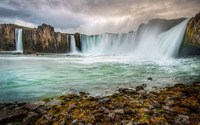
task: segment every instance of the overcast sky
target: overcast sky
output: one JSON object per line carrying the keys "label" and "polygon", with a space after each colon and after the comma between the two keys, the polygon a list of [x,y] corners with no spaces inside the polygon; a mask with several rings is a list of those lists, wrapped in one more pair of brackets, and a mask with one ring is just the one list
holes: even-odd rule
{"label": "overcast sky", "polygon": [[196,13],[200,12],[200,0],[0,0],[0,23],[13,23],[25,26],[33,27],[37,27],[43,23],[49,24],[55,27],[56,31],[67,32],[77,32],[89,34],[94,34],[106,32],[111,32],[115,33],[122,32],[136,31],[139,25],[139,24],[148,22],[151,18],[157,18],[170,19],[184,17],[193,17]]}

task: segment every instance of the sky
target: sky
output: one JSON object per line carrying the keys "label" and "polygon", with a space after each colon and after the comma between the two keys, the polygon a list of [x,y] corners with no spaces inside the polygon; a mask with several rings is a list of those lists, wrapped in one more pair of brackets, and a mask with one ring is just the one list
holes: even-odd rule
{"label": "sky", "polygon": [[0,0],[0,24],[5,23],[11,23],[25,26],[30,27],[36,27],[44,23],[48,24],[54,27],[56,31],[68,33],[73,33],[77,32],[87,34],[98,34],[106,32],[115,33],[119,33],[132,31],[136,31],[138,27],[141,23],[147,23],[150,19],[157,18],[168,19],[172,19],[184,17],[192,17],[200,11],[200,0]]}

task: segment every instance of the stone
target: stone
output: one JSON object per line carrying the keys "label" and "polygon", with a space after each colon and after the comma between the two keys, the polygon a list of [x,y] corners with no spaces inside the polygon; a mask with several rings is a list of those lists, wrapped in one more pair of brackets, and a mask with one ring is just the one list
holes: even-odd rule
{"label": "stone", "polygon": [[121,121],[121,115],[115,115],[114,118],[115,122],[117,122]]}
{"label": "stone", "polygon": [[76,106],[73,104],[69,104],[68,106],[68,110],[71,110],[75,108]]}
{"label": "stone", "polygon": [[46,109],[45,111],[46,108],[42,107],[36,110],[36,112],[40,114],[44,115],[48,113]]}
{"label": "stone", "polygon": [[115,114],[124,114],[124,109],[117,109],[113,111]]}
{"label": "stone", "polygon": [[136,91],[144,90],[144,87],[142,86],[137,86],[136,89]]}
{"label": "stone", "polygon": [[171,116],[177,115],[176,114],[176,113],[174,109],[169,106],[167,106],[163,105],[162,108],[163,109],[164,109],[167,114]]}
{"label": "stone", "polygon": [[22,118],[26,116],[27,115],[27,111],[26,110],[18,109],[16,110],[10,111],[6,111],[0,112],[0,123],[3,123],[13,121],[16,119]]}
{"label": "stone", "polygon": [[35,110],[39,108],[39,105],[37,105],[28,103],[24,105],[23,108],[26,109],[31,110],[31,111]]}
{"label": "stone", "polygon": [[157,102],[157,101],[153,101],[151,102],[154,107],[159,108],[161,107],[160,103]]}
{"label": "stone", "polygon": [[38,114],[34,112],[29,112],[27,117],[23,119],[22,124],[23,125],[29,125],[34,124],[38,117]]}
{"label": "stone", "polygon": [[53,114],[47,114],[43,116],[45,117],[44,118],[49,121],[51,121],[53,117]]}
{"label": "stone", "polygon": [[77,125],[78,123],[78,119],[76,119],[72,121],[71,125]]}
{"label": "stone", "polygon": [[189,118],[189,116],[183,115],[178,115],[175,119],[175,123],[178,125],[190,125]]}
{"label": "stone", "polygon": [[106,116],[103,118],[103,122],[106,123],[111,122],[111,120],[112,120],[110,116]]}
{"label": "stone", "polygon": [[132,114],[133,112],[131,109],[127,108],[125,108],[124,111],[125,114]]}
{"label": "stone", "polygon": [[100,103],[105,103],[110,101],[110,98],[104,98],[97,101]]}
{"label": "stone", "polygon": [[63,120],[59,121],[58,125],[65,125],[66,123],[64,119],[61,119]]}
{"label": "stone", "polygon": [[149,77],[149,78],[146,79],[152,81],[153,81],[153,78]]}

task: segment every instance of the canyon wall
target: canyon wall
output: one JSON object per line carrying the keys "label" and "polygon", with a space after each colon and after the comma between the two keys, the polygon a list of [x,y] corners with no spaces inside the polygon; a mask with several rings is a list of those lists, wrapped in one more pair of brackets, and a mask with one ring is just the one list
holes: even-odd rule
{"label": "canyon wall", "polygon": [[184,39],[180,52],[181,57],[182,56],[195,55],[200,55],[200,11],[199,13],[195,15],[195,16],[190,19],[187,25],[187,27]]}
{"label": "canyon wall", "polygon": [[[74,35],[78,49],[81,50],[80,39],[80,35],[79,33],[73,34],[69,34],[65,33],[55,32],[53,27],[49,25],[43,24],[37,28],[29,28],[12,24],[0,24],[0,50],[3,51],[12,51],[16,50],[15,39],[15,28],[19,28],[23,29],[22,37],[23,43],[24,52],[37,52],[56,53],[65,53],[70,51],[70,37],[68,37],[66,36]],[[67,45],[67,41],[69,41],[68,43]]]}

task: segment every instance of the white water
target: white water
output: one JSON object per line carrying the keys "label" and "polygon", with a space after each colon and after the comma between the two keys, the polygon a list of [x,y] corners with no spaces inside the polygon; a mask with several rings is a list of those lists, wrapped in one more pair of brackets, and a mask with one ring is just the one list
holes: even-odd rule
{"label": "white water", "polygon": [[75,40],[74,35],[71,35],[70,38],[71,38],[70,45],[70,52],[73,53],[77,53],[77,49]]}
{"label": "white water", "polygon": [[186,28],[187,24],[189,20],[190,19],[186,19],[186,20],[166,32],[162,33],[158,38],[159,47],[160,53],[168,57],[175,57],[177,55],[180,48],[181,44],[182,43]]}
{"label": "white water", "polygon": [[22,35],[22,31],[24,30],[16,28],[15,31],[15,37],[16,47],[16,51],[19,52],[23,52],[23,46]]}
{"label": "white water", "polygon": [[101,54],[114,54],[127,53],[132,51],[134,46],[135,34],[136,33],[120,34],[113,34],[105,33],[105,34],[89,36],[87,35],[81,35],[81,39],[82,51],[84,53]]}
{"label": "white water", "polygon": [[[97,35],[91,36],[85,35],[81,35],[81,39],[82,51],[83,53],[92,54],[127,54],[127,53],[133,56],[137,56],[143,58],[171,57],[175,57],[177,54],[180,48],[185,32],[186,27],[189,20],[190,19],[186,19],[186,20],[179,24],[174,27],[166,32],[159,35],[155,35],[161,30],[158,27],[157,30],[152,31],[148,29],[146,29],[141,36],[140,41],[135,41],[135,37],[136,35],[135,33],[119,34],[108,34],[108,33]],[[135,47],[134,48],[136,42],[139,44]]]}

